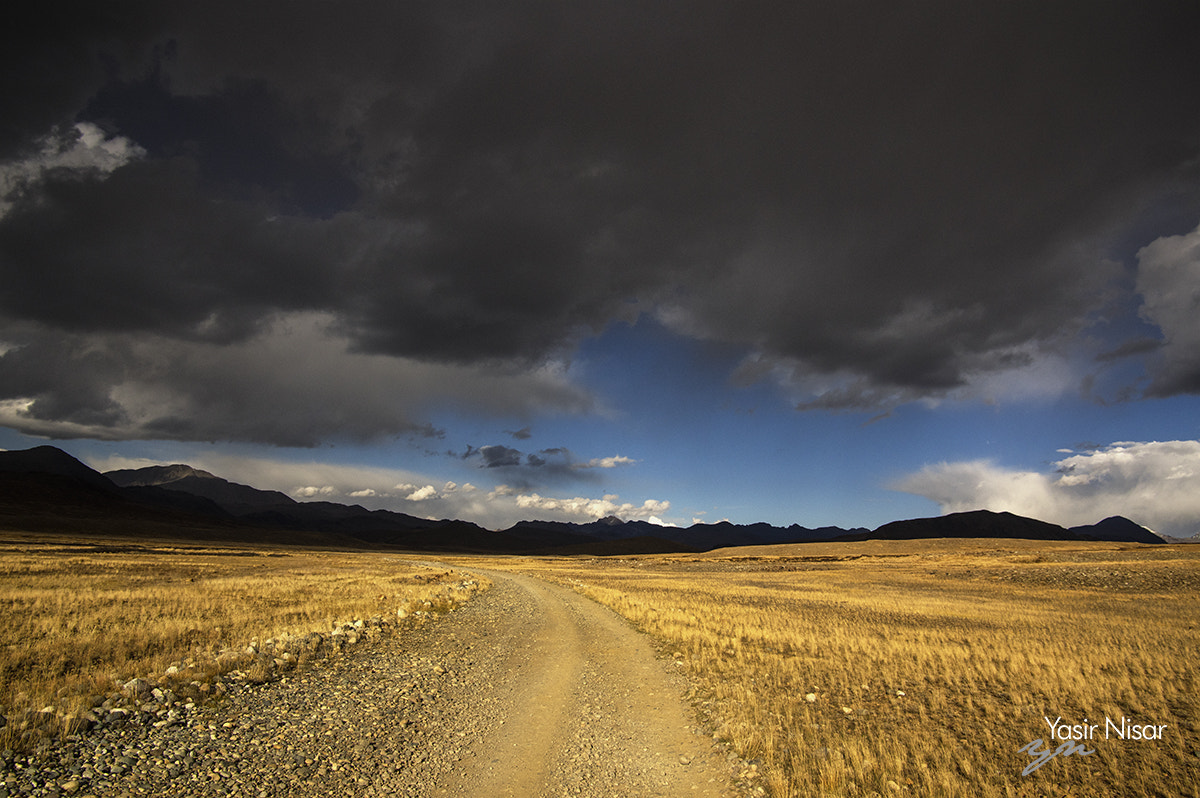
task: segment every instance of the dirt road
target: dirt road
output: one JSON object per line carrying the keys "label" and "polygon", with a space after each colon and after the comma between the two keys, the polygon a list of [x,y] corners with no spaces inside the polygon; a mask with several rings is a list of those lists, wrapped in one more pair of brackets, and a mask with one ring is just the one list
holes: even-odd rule
{"label": "dirt road", "polygon": [[493,721],[488,732],[477,737],[463,756],[463,766],[437,785],[437,794],[460,796],[614,796],[721,796],[728,780],[720,761],[714,761],[708,739],[693,731],[681,702],[682,681],[654,656],[648,642],[611,611],[567,589],[525,576],[487,572],[494,585],[464,616],[485,610],[488,603],[506,608],[488,626],[476,629],[496,655],[494,676],[479,693]]}

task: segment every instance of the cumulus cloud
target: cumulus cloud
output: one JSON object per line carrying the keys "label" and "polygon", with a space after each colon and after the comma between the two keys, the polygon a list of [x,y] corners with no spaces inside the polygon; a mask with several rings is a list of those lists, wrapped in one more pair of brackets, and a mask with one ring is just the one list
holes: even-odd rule
{"label": "cumulus cloud", "polygon": [[585,497],[559,498],[545,497],[534,493],[517,495],[515,501],[517,507],[524,510],[552,513],[580,519],[594,520],[609,516],[617,516],[625,520],[641,519],[646,520],[657,515],[664,514],[670,509],[670,502],[648,499],[640,505],[629,503],[621,503],[619,495],[611,494],[605,495],[598,499]]}
{"label": "cumulus cloud", "polygon": [[406,501],[416,502],[420,502],[435,498],[439,495],[436,489],[431,485],[426,485],[412,491],[403,497]]}
{"label": "cumulus cloud", "polygon": [[1093,450],[1075,453],[1054,463],[1053,472],[1011,470],[986,460],[933,464],[893,482],[892,489],[923,496],[937,502],[945,513],[981,509],[1007,511],[1068,526],[1087,525],[1118,514],[1166,535],[1190,536],[1200,531],[1200,440],[1155,442],[1119,442]]}
{"label": "cumulus cloud", "polygon": [[[338,490],[333,486],[321,486],[305,485],[292,488],[290,492],[293,497],[299,499],[312,499],[316,498],[327,499],[338,495]],[[355,491],[346,495],[354,496],[362,491]]]}

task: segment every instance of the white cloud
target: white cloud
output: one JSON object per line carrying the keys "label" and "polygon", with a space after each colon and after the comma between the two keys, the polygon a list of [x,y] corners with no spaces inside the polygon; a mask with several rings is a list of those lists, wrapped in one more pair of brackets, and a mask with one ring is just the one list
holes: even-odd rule
{"label": "white cloud", "polygon": [[332,486],[301,486],[293,488],[290,492],[293,497],[299,499],[324,498],[332,497],[337,494],[337,490]]}
{"label": "white cloud", "polygon": [[439,495],[437,491],[432,485],[426,485],[413,491],[403,498],[407,501],[419,502],[435,498]]}
{"label": "white cloud", "polygon": [[614,494],[605,495],[599,499],[582,497],[564,498],[544,497],[536,493],[517,495],[515,501],[517,507],[526,510],[548,511],[563,516],[593,520],[609,516],[620,516],[623,520],[646,519],[668,511],[670,507],[669,501],[646,500],[640,505],[619,502],[619,496]]}
{"label": "white cloud", "polygon": [[593,458],[585,463],[574,464],[572,467],[578,469],[603,468],[614,468],[623,465],[629,465],[634,464],[638,461],[628,457],[617,455],[617,456],[598,458]]}
{"label": "white cloud", "polygon": [[1188,234],[1159,238],[1138,252],[1137,290],[1142,294],[1143,303],[1140,312],[1143,318],[1159,327],[1164,339],[1161,356],[1149,393],[1163,395],[1200,390],[1200,315],[1197,311],[1197,299],[1200,295],[1200,228]]}
{"label": "white cloud", "polygon": [[1153,442],[1117,442],[1098,450],[1076,453],[1054,463],[1054,472],[1009,470],[986,460],[933,464],[893,482],[891,488],[933,499],[945,513],[981,509],[1007,511],[1067,526],[1090,524],[1117,514],[1162,533],[1186,537],[1200,531],[1200,440]]}

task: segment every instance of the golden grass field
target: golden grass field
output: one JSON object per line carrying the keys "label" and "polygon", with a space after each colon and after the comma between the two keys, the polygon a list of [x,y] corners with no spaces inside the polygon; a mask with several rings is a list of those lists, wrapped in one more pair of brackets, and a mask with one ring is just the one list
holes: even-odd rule
{"label": "golden grass field", "polygon": [[[208,679],[217,673],[245,667],[252,658],[217,654],[281,636],[329,631],[335,623],[380,616],[396,622],[398,612],[443,611],[466,599],[472,591],[459,588],[464,575],[421,565],[417,561],[383,553],[341,552],[221,545],[210,546],[38,538],[0,532],[0,713],[12,717],[50,707],[68,718],[87,711],[94,697],[103,696],[131,677],[159,677],[173,665],[181,669],[180,678]],[[15,723],[0,730],[0,748],[22,744]]]}
{"label": "golden grass field", "polygon": [[[570,583],[665,643],[696,685],[696,703],[743,758],[760,761],[757,779],[772,796],[1174,796],[1194,796],[1200,791],[1200,605],[1200,546],[969,540],[843,543],[732,550],[707,555],[501,561],[494,564]],[[1102,739],[1106,718],[1162,726],[1162,739],[1083,741],[1095,754],[1056,757],[1025,777],[1021,772],[1034,758],[1017,750],[1038,737],[1055,750],[1044,716],[1075,726],[1088,719]]]}
{"label": "golden grass field", "polygon": [[[1004,796],[1197,795],[1200,778],[1200,645],[1200,547],[1010,541],[890,541],[755,548],[703,554],[608,558],[444,557],[459,573],[420,564],[430,556],[267,548],[24,539],[5,533],[0,545],[0,713],[52,705],[69,712],[130,676],[160,674],[171,664],[211,662],[216,651],[283,634],[328,629],[334,622],[430,606],[442,610],[470,595],[454,588],[472,566],[516,570],[562,582],[612,607],[659,641],[693,680],[696,707],[743,758],[756,763],[744,776],[773,796]],[[1055,750],[1044,715],[1068,724],[1099,724],[1099,739],[1084,742],[1095,754],[1056,757],[1025,777],[1021,771],[1034,760],[1018,749],[1038,737]],[[1106,718],[1164,726],[1162,740],[1102,740]]]}

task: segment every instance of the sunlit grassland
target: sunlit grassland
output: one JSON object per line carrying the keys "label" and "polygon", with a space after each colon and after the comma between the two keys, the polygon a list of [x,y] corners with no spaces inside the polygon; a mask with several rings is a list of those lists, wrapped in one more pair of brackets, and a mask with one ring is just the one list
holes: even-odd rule
{"label": "sunlit grassland", "polygon": [[[617,611],[664,643],[697,686],[696,703],[743,758],[761,761],[757,781],[774,796],[910,794],[923,796],[1196,795],[1200,781],[1200,686],[1197,637],[1200,590],[1200,547],[967,541],[917,541],[815,545],[734,552],[729,556],[516,560],[497,563],[565,582]],[[1017,749],[1036,738],[1057,749],[1044,716],[1071,724],[1100,724],[1091,756],[1057,757],[1025,777],[1021,770],[1033,760]],[[1162,740],[1104,740],[1105,718],[1167,726]]]}
{"label": "sunlit grassland", "polygon": [[283,636],[329,631],[333,624],[377,617],[396,622],[399,612],[445,611],[472,592],[460,586],[464,575],[385,553],[316,551],[281,548],[225,547],[184,547],[167,544],[94,545],[9,539],[0,543],[0,713],[10,715],[53,706],[61,715],[84,711],[95,696],[102,696],[121,681],[136,676],[159,676],[171,665],[188,664],[201,677],[245,665],[236,657],[217,658],[218,653]]}

